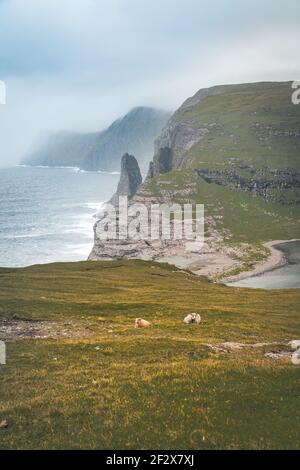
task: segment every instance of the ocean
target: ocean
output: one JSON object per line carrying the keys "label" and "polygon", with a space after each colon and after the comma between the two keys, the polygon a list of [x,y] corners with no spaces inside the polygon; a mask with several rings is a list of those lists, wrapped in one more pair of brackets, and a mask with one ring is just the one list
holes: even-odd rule
{"label": "ocean", "polygon": [[[119,173],[91,172],[83,172],[76,168],[58,168],[17,166],[10,168],[0,168],[0,267],[19,267],[63,261],[75,261],[86,260],[93,246],[93,226],[96,220],[95,216],[115,191],[119,180]],[[288,261],[287,265],[267,273],[230,284],[232,286],[273,289],[280,288],[300,288],[300,242],[290,242],[278,246],[285,254]]]}
{"label": "ocean", "polygon": [[75,168],[63,168],[29,167],[18,166],[10,168],[0,168],[0,267],[17,267],[61,261],[77,261],[86,259],[93,245],[93,226],[96,220],[94,216],[115,191],[119,180],[119,174],[99,172],[83,172]]}
{"label": "ocean", "polygon": [[287,264],[283,266],[254,277],[247,278],[243,280],[227,284],[231,286],[252,288],[275,289],[300,288],[300,241],[290,241],[292,242],[283,243],[276,246],[276,248],[283,252],[287,261]]}

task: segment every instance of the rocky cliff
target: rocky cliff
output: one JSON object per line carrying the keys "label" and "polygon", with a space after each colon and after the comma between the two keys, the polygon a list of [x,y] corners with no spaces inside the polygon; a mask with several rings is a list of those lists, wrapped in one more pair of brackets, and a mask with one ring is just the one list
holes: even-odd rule
{"label": "rocky cliff", "polygon": [[152,203],[201,203],[205,205],[205,226],[206,234],[204,248],[198,253],[185,252],[184,242],[176,240],[156,241],[123,242],[107,241],[105,247],[99,245],[96,236],[92,259],[101,259],[101,249],[111,258],[124,258],[131,257],[169,260],[182,267],[188,267],[197,273],[208,275],[214,278],[248,269],[268,254],[262,243],[268,240],[298,238],[300,214],[299,206],[300,196],[299,180],[300,162],[300,108],[291,103],[291,83],[255,83],[250,84],[222,86],[201,90],[185,102],[173,115],[155,142],[155,154],[146,179],[132,199],[132,203],[141,202],[148,206]]}
{"label": "rocky cliff", "polygon": [[[261,196],[270,201],[291,205],[299,203],[299,177],[295,172],[300,170],[299,156],[300,152],[300,123],[299,108],[291,103],[291,83],[260,83],[222,86],[201,90],[183,104],[172,117],[155,143],[155,154],[148,173],[150,179],[168,171],[194,168],[198,170],[198,176],[203,177],[203,170],[220,177],[223,173],[222,184],[232,189],[245,190],[256,196]],[[245,170],[248,166],[252,171],[245,176]]]}
{"label": "rocky cliff", "polygon": [[26,164],[50,166],[75,166],[85,170],[98,171],[96,170],[111,171],[118,171],[120,166],[120,156],[127,152],[135,155],[143,171],[146,171],[153,154],[153,143],[170,116],[169,112],[146,107],[137,107],[132,110],[122,118],[118,119],[105,131],[85,134],[70,132],[60,132],[51,136],[47,139],[31,154],[26,157],[22,162]]}
{"label": "rocky cliff", "polygon": [[[267,202],[278,202],[287,205],[296,205],[300,204],[300,171],[291,169],[279,170],[271,170],[268,168],[255,169],[244,165],[236,167],[241,169],[240,173],[236,170],[229,169],[223,170],[211,170],[202,168],[197,170],[197,174],[207,182],[227,187],[232,190],[241,190],[246,191],[255,196],[263,197]],[[282,196],[286,190],[294,191],[294,195],[293,199],[287,199]]]}

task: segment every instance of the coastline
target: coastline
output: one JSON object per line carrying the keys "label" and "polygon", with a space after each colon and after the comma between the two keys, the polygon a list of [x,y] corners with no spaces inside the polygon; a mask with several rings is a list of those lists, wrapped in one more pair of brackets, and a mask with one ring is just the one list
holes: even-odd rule
{"label": "coastline", "polygon": [[282,251],[277,249],[276,246],[282,244],[291,242],[300,241],[299,239],[292,239],[288,240],[275,240],[266,242],[262,245],[269,250],[270,254],[267,259],[260,263],[255,266],[255,268],[249,271],[244,271],[236,275],[227,277],[225,280],[226,285],[231,283],[258,276],[284,266],[288,264],[288,260],[285,255]]}
{"label": "coastline", "polygon": [[37,165],[22,164],[18,164],[13,167],[28,168],[32,168],[53,169],[68,169],[81,173],[94,173],[103,174],[120,175],[120,171],[115,171],[95,170],[85,170],[75,166],[57,166]]}

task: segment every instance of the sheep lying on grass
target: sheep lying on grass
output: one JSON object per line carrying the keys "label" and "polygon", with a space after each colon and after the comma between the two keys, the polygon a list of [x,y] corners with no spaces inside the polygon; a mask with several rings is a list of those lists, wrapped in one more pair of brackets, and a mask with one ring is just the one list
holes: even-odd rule
{"label": "sheep lying on grass", "polygon": [[185,324],[195,324],[199,325],[201,322],[201,318],[199,314],[194,313],[187,315],[183,320]]}
{"label": "sheep lying on grass", "polygon": [[151,326],[151,325],[152,324],[147,321],[143,319],[139,318],[138,317],[135,321],[135,328],[147,328]]}
{"label": "sheep lying on grass", "polygon": [[[187,315],[183,320],[185,324],[194,324],[199,325],[201,322],[201,317],[199,314],[194,313]],[[135,323],[135,328],[149,328],[151,325],[151,323],[141,318],[136,318]]]}

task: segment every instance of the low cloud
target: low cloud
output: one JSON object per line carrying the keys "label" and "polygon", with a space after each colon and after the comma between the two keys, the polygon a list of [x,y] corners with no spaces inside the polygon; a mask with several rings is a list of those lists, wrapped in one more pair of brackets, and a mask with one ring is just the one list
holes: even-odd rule
{"label": "low cloud", "polygon": [[86,131],[101,129],[134,106],[147,105],[174,110],[181,102],[200,88],[217,84],[267,80],[292,80],[300,78],[300,63],[296,48],[300,38],[298,23],[300,8],[298,0],[290,0],[288,9],[285,2],[220,0],[203,1],[195,0],[162,1],[138,0],[26,0],[0,0],[0,79],[7,83],[7,105],[0,105],[0,165],[15,164],[27,152],[41,135],[59,129],[70,129]]}

